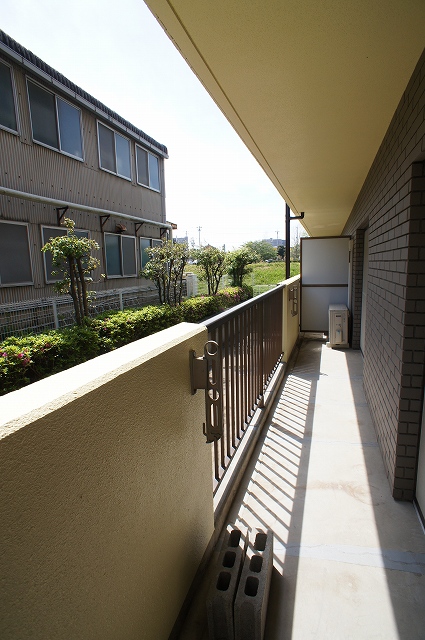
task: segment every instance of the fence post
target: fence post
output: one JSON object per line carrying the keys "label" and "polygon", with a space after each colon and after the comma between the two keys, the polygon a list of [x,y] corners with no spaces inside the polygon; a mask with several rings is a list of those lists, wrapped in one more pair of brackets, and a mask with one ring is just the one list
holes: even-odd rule
{"label": "fence post", "polygon": [[52,299],[52,308],[54,320],[54,325],[56,330],[57,329],[59,328],[59,324],[57,308],[57,304],[55,299]]}

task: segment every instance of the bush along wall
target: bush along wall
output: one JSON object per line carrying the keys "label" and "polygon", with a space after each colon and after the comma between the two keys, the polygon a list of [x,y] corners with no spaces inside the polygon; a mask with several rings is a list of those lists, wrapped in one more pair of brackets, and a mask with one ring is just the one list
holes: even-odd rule
{"label": "bush along wall", "polygon": [[202,296],[185,300],[181,305],[174,307],[168,305],[148,306],[140,309],[106,312],[92,319],[86,319],[85,325],[61,330],[54,330],[41,334],[18,337],[10,337],[0,343],[0,396],[110,351],[184,321],[189,322],[199,322],[208,317],[215,315],[252,297],[252,288],[245,286],[224,289],[214,296]]}

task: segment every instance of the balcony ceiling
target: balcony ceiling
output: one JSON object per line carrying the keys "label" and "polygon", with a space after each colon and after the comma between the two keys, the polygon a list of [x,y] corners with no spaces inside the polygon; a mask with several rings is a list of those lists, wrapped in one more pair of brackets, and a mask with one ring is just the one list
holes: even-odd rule
{"label": "balcony ceiling", "polygon": [[294,212],[305,211],[305,227],[311,236],[336,235],[341,233],[388,126],[425,44],[425,0],[251,0],[250,0],[145,0],[210,94]]}

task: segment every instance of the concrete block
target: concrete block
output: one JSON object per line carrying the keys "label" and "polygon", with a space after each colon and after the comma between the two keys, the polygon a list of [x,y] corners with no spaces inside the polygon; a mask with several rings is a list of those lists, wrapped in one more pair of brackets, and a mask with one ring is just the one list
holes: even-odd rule
{"label": "concrete block", "polygon": [[251,533],[234,607],[235,640],[263,640],[266,620],[267,609],[273,565],[273,532],[269,530],[254,529]]}
{"label": "concrete block", "polygon": [[218,558],[207,598],[207,613],[209,636],[209,640],[234,640],[234,627],[233,608],[240,576],[245,556],[247,541],[247,534],[238,528],[229,528],[226,532]]}

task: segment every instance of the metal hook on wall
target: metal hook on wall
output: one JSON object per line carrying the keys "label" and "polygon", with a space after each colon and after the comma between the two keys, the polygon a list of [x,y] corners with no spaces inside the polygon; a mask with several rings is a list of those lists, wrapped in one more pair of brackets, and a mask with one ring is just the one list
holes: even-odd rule
{"label": "metal hook on wall", "polygon": [[222,366],[220,356],[220,350],[217,342],[211,340],[205,343],[203,356],[197,358],[195,350],[190,350],[190,366],[191,388],[192,396],[199,389],[205,390],[205,403],[206,421],[203,425],[203,430],[207,443],[210,443],[220,439],[223,433],[223,412],[221,391],[222,385]]}

